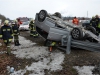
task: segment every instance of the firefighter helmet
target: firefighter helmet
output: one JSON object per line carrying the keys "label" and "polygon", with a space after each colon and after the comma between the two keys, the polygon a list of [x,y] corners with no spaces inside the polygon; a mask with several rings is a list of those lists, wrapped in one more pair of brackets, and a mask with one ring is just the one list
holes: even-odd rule
{"label": "firefighter helmet", "polygon": [[32,22],[34,22],[34,19],[31,19]]}
{"label": "firefighter helmet", "polygon": [[95,16],[92,16],[92,18],[95,18]]}
{"label": "firefighter helmet", "polygon": [[17,20],[14,20],[14,22],[17,22]]}
{"label": "firefighter helmet", "polygon": [[95,15],[95,17],[98,17],[98,15]]}
{"label": "firefighter helmet", "polygon": [[9,22],[10,21],[6,20],[5,19],[4,24],[9,24]]}

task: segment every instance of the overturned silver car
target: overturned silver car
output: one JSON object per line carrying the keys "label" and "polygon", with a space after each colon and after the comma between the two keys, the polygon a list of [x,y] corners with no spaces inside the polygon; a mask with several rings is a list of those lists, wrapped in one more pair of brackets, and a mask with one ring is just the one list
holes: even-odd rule
{"label": "overturned silver car", "polygon": [[43,37],[45,41],[45,45],[50,46],[51,46],[53,45],[51,44],[55,42],[55,44],[53,44],[54,46],[58,46],[60,49],[60,46],[65,48],[61,48],[61,49],[65,49],[66,46],[66,50],[67,50],[69,54],[70,47],[69,46],[80,48],[93,51],[99,51],[100,47],[98,46],[100,46],[99,41],[100,43],[100,39],[97,35],[96,37],[96,32],[95,28],[91,27],[91,26],[85,29],[86,28],[82,27],[82,25],[77,26],[72,24],[72,23],[65,21],[63,21],[61,14],[58,12],[57,12],[53,14],[48,14],[46,10],[42,10],[38,13],[36,13],[35,22],[37,32]]}

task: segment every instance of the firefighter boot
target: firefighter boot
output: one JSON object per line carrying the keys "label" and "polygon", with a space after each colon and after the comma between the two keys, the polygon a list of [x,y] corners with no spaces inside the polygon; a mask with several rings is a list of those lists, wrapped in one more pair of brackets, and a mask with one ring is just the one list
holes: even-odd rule
{"label": "firefighter boot", "polygon": [[18,47],[17,41],[14,42],[16,47],[17,45]]}
{"label": "firefighter boot", "polygon": [[17,44],[18,46],[22,44],[19,43],[19,40],[17,40]]}

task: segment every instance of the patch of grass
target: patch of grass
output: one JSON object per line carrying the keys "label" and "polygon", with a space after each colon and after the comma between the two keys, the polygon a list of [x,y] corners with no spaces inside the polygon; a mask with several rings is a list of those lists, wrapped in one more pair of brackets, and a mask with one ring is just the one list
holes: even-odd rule
{"label": "patch of grass", "polygon": [[26,65],[29,66],[32,64],[32,60],[30,59],[25,59],[27,58],[21,59],[18,58],[14,59],[15,61],[13,65],[14,66],[16,70],[24,69],[26,66]]}
{"label": "patch of grass", "polygon": [[74,69],[72,68],[74,67],[72,67],[58,71],[54,72],[54,71],[50,73],[53,75],[78,75],[77,71]]}
{"label": "patch of grass", "polygon": [[[10,66],[14,67],[15,71],[17,71],[21,69],[25,69],[26,66],[30,66],[32,63],[33,62],[37,62],[35,60],[30,58],[30,59],[23,58],[25,59],[16,58],[15,55],[11,54],[9,57],[7,54],[3,54],[1,55],[0,56],[0,75],[8,75],[7,72],[7,68],[5,67],[9,66],[12,67]],[[26,75],[29,75],[27,74],[32,72],[31,71],[27,72]]]}
{"label": "patch of grass", "polygon": [[44,70],[45,75],[52,75],[50,71],[51,70],[45,69]]}
{"label": "patch of grass", "polygon": [[2,75],[7,75],[6,72],[7,74],[7,70],[6,67],[11,64],[12,61],[11,56],[6,55],[8,54],[1,54],[0,57],[0,74]]}
{"label": "patch of grass", "polygon": [[33,73],[33,71],[28,71],[28,69],[24,75],[28,75]]}

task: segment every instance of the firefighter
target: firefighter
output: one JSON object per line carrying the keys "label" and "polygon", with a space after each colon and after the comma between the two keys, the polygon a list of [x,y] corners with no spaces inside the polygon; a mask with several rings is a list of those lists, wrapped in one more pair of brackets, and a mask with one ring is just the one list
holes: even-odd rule
{"label": "firefighter", "polygon": [[19,42],[19,31],[18,27],[19,29],[17,20],[14,20],[14,24],[12,24],[12,29],[14,38],[14,42],[15,46],[17,46],[21,45]]}
{"label": "firefighter", "polygon": [[97,35],[99,35],[100,31],[100,19],[98,15],[96,15],[95,18],[96,27]]}
{"label": "firefighter", "polygon": [[73,24],[78,25],[79,23],[79,22],[78,18],[74,17],[74,19],[72,21]]}
{"label": "firefighter", "polygon": [[9,55],[11,54],[11,50],[10,47],[13,37],[12,30],[10,26],[9,25],[9,21],[7,20],[4,21],[4,26],[1,27],[0,32],[0,40],[1,38],[4,42],[6,46],[8,56]]}
{"label": "firefighter", "polygon": [[96,29],[97,29],[96,26],[95,18],[94,15],[90,21],[90,26],[92,26]]}
{"label": "firefighter", "polygon": [[52,42],[51,40],[51,43],[49,47],[49,51],[52,52],[53,47],[56,46],[56,42]]}
{"label": "firefighter", "polygon": [[34,20],[32,18],[29,25],[30,32],[30,36],[37,37],[38,35],[36,31],[35,25],[34,24]]}

